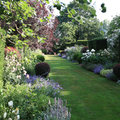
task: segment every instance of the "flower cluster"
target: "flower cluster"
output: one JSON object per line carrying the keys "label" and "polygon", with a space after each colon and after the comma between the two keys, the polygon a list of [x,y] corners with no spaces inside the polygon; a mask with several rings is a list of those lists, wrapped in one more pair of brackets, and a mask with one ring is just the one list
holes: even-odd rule
{"label": "flower cluster", "polygon": [[9,101],[8,104],[9,110],[8,108],[7,112],[4,112],[3,117],[3,119],[14,120],[12,119],[16,120],[19,120],[20,118],[19,112],[19,108],[16,108],[14,111],[13,106],[13,101]]}
{"label": "flower cluster", "polygon": [[27,84],[28,82],[29,86],[33,86],[32,85],[36,88],[34,89],[40,90],[44,90],[44,92],[47,96],[48,95],[52,97],[56,97],[59,96],[60,92],[61,89],[62,91],[62,87],[57,83],[52,80],[48,79],[41,78],[36,76],[30,76],[28,80],[27,78]]}
{"label": "flower cluster", "polygon": [[7,54],[7,56],[5,58],[4,73],[4,81],[7,82],[8,81],[12,83],[13,84],[20,84],[24,81],[22,80],[25,80],[25,76],[29,77],[29,76],[26,71],[24,67],[24,65],[23,67],[20,61],[19,61],[16,55],[12,54]]}
{"label": "flower cluster", "polygon": [[63,99],[62,101],[59,97],[57,101],[56,97],[54,100],[54,102],[53,106],[49,100],[49,107],[48,107],[46,112],[44,114],[44,120],[70,120],[71,116],[70,111],[69,113],[67,106],[66,108],[66,104],[64,105]]}
{"label": "flower cluster", "polygon": [[100,72],[104,67],[101,65],[99,65],[95,67],[93,71],[95,74],[99,74]]}
{"label": "flower cluster", "polygon": [[85,61],[89,58],[93,56],[95,56],[95,50],[93,48],[91,51],[87,50],[86,53],[81,54],[84,56],[81,58],[81,59]]}
{"label": "flower cluster", "polygon": [[73,60],[74,55],[77,53],[81,53],[81,48],[82,50],[83,46],[80,46],[76,45],[72,47],[68,47],[65,49],[66,57],[68,60]]}

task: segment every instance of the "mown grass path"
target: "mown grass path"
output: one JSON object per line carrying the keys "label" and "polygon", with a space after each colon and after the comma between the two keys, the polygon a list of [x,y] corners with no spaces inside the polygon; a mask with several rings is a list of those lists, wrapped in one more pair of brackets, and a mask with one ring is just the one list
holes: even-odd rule
{"label": "mown grass path", "polygon": [[60,83],[64,89],[63,93],[62,91],[62,96],[64,93],[64,97],[68,102],[68,106],[72,109],[71,111],[72,115],[72,119],[70,120],[120,120],[120,85],[119,85],[100,76],[86,70],[81,67],[77,63],[73,63],[59,57],[50,55],[47,55],[46,58],[46,62],[48,62],[50,64],[51,68],[50,78],[51,78]]}

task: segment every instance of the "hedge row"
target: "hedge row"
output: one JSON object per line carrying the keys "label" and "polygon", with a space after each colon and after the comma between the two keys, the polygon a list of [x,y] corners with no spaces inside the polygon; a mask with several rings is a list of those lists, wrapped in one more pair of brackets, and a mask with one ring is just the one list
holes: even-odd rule
{"label": "hedge row", "polygon": [[4,40],[3,35],[5,34],[4,31],[3,32],[0,28],[0,88],[2,88],[3,84],[3,79],[2,78],[3,74],[3,70],[4,58],[4,49],[5,45],[3,41]]}

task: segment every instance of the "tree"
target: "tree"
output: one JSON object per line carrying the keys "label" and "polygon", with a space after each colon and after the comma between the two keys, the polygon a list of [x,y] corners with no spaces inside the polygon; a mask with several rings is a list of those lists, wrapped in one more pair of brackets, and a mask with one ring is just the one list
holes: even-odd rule
{"label": "tree", "polygon": [[[33,48],[43,48],[43,47],[48,50],[52,49],[53,44],[52,46],[52,41],[56,40],[57,41],[59,39],[55,39],[54,35],[53,34],[57,24],[58,24],[57,19],[51,18],[53,17],[52,12],[52,11],[46,2],[46,1],[39,0],[41,1],[35,0],[26,0],[28,1],[20,0],[14,0],[8,1],[0,1],[1,7],[0,9],[3,10],[0,17],[1,27],[6,30],[7,34],[7,44],[13,43],[11,44],[15,45],[16,43],[20,46],[19,44],[22,43],[25,45],[27,45],[28,44],[24,43],[29,41],[29,45]],[[45,42],[44,45],[41,43]],[[22,40],[23,42],[21,42]],[[50,42],[51,44],[49,44]]]}
{"label": "tree", "polygon": [[55,35],[59,40],[58,45],[63,46],[61,47],[65,47],[66,43],[69,42],[69,43],[76,42],[76,30],[78,29],[77,25],[75,25],[71,22],[61,22],[63,23],[59,24],[56,30],[56,34]]}
{"label": "tree", "polygon": [[112,34],[113,32],[114,34],[114,30],[119,29],[120,29],[120,16],[115,16],[117,17],[114,17],[112,21],[110,23],[108,31],[108,35]]}

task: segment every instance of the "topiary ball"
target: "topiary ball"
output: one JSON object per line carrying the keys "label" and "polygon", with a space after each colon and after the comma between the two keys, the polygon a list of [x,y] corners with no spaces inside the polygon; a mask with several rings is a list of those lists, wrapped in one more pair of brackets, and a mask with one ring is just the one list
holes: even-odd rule
{"label": "topiary ball", "polygon": [[86,52],[89,48],[86,46],[81,49],[81,53],[86,53]]}
{"label": "topiary ball", "polygon": [[43,62],[45,61],[45,59],[43,55],[37,55],[37,60],[39,60]]}
{"label": "topiary ball", "polygon": [[113,68],[113,72],[120,80],[120,64],[118,64],[114,66]]}
{"label": "topiary ball", "polygon": [[35,68],[35,72],[37,76],[45,77],[45,79],[48,75],[50,71],[50,67],[48,63],[43,63],[45,62],[36,64]]}

